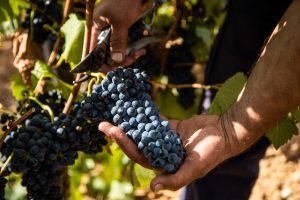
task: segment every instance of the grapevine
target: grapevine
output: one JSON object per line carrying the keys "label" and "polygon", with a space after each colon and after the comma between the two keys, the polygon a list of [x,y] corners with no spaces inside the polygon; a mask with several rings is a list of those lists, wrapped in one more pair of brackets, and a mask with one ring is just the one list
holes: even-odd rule
{"label": "grapevine", "polygon": [[[20,32],[28,34],[28,43],[33,43],[42,48],[36,49],[46,52],[34,52],[30,54],[30,66],[19,66],[23,69],[27,69],[26,74],[31,81],[24,90],[22,96],[18,98],[18,108],[12,113],[1,107],[0,123],[2,132],[0,146],[1,159],[0,186],[0,199],[5,199],[5,188],[7,184],[7,177],[13,174],[20,174],[22,186],[26,187],[28,199],[65,199],[68,179],[68,167],[73,166],[79,155],[94,155],[109,149],[107,146],[108,142],[102,132],[98,131],[99,122],[107,121],[121,128],[148,160],[149,164],[156,170],[165,173],[176,173],[186,156],[179,135],[170,129],[170,123],[160,118],[158,109],[151,97],[151,84],[160,89],[178,88],[180,92],[190,90],[178,97],[180,104],[188,108],[193,103],[194,79],[191,75],[183,81],[173,79],[170,72],[183,73],[175,65],[179,62],[187,62],[191,63],[195,61],[187,50],[188,59],[181,61],[174,59],[174,53],[178,52],[173,48],[164,50],[166,58],[159,58],[159,51],[155,52],[156,46],[151,44],[147,48],[147,55],[140,58],[129,68],[119,68],[105,75],[101,73],[96,75],[97,79],[92,79],[81,97],[76,96],[80,88],[80,83],[74,84],[73,90],[63,88],[55,83],[65,81],[71,83],[74,78],[68,71],[78,62],[66,57],[65,49],[68,44],[69,35],[60,29],[65,23],[74,22],[68,19],[69,13],[76,14],[78,21],[85,17],[86,21],[83,50],[81,56],[83,60],[88,53],[92,22],[92,12],[95,1],[61,0],[23,0],[29,5],[24,7],[18,20]],[[140,20],[129,29],[129,43],[149,35],[155,34],[155,29],[151,30],[146,29]],[[177,22],[181,19],[176,19],[166,37],[163,41],[172,40],[176,30]],[[156,78],[162,75],[168,75],[170,82],[166,84],[159,83]],[[35,63],[37,58],[42,59],[39,63],[47,63],[43,69],[37,70]],[[28,56],[21,52],[20,63],[27,63]],[[188,99],[179,100],[188,93],[193,95]],[[43,58],[34,53],[44,53]],[[79,42],[73,41],[72,45],[76,46]],[[75,80],[79,79],[82,74],[78,74]],[[36,70],[42,75],[37,75]],[[164,48],[160,46],[160,51]],[[81,55],[76,55],[78,59]]]}

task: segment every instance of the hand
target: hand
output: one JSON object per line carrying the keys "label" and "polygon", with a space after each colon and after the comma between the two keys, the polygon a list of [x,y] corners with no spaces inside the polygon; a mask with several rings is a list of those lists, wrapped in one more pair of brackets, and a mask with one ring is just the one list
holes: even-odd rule
{"label": "hand", "polygon": [[185,161],[176,173],[172,174],[162,174],[155,177],[152,181],[150,186],[153,191],[157,192],[163,189],[177,190],[197,179],[202,177],[214,168],[220,163],[230,157],[229,152],[231,144],[227,143],[232,139],[227,140],[223,132],[219,116],[213,116],[200,115],[181,121],[175,121],[171,122],[172,126],[180,136],[187,153]]}
{"label": "hand", "polygon": [[[171,128],[179,133],[187,152],[187,156],[184,162],[178,171],[174,174],[164,174],[156,176],[151,183],[151,189],[157,192],[162,189],[167,189],[176,190],[198,178],[202,177],[224,160],[230,157],[229,149],[230,145],[225,141],[231,141],[230,138],[226,140],[219,122],[220,117],[216,116],[199,116],[201,115],[182,121],[171,121]],[[101,122],[98,129],[103,132],[108,136],[114,139],[128,156],[129,158],[147,168],[151,168],[142,152],[139,152],[136,146],[126,135],[120,128],[114,126],[107,122]]]}
{"label": "hand", "polygon": [[146,168],[152,169],[152,168],[149,164],[146,157],[144,156],[143,152],[138,151],[137,147],[131,139],[127,137],[126,133],[123,132],[122,129],[109,123],[110,122],[101,122],[99,125],[99,130],[101,131],[107,136],[111,138],[117,142],[117,143],[127,156],[133,161],[137,163]]}
{"label": "hand", "polygon": [[95,8],[93,17],[94,23],[92,29],[91,43],[90,50],[94,48],[97,43],[97,39],[99,34],[102,29],[108,25],[112,26],[112,31],[110,40],[111,52],[112,58],[116,63],[124,65],[128,65],[132,63],[140,56],[145,55],[145,49],[138,50],[131,53],[127,57],[125,54],[127,46],[128,29],[137,21],[142,12],[141,1],[139,0],[123,1],[125,0],[102,0],[100,4]]}

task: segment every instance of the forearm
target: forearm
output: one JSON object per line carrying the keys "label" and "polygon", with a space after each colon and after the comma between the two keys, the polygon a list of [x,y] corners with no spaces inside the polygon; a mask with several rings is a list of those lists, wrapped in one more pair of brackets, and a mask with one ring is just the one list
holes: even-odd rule
{"label": "forearm", "polygon": [[235,134],[231,139],[236,143],[232,149],[233,154],[237,154],[249,147],[281,118],[287,113],[295,107],[300,104],[300,16],[299,12],[300,8],[300,0],[295,0],[291,5],[275,29],[271,36],[252,72],[247,82],[237,100],[222,118],[225,123],[225,129]]}

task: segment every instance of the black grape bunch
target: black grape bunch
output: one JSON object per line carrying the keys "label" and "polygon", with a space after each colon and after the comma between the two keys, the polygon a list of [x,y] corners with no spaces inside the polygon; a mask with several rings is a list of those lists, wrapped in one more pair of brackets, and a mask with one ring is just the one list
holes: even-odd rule
{"label": "black grape bunch", "polygon": [[[28,199],[35,200],[45,199],[58,200],[63,199],[60,182],[65,168],[74,164],[80,151],[89,154],[95,154],[101,152],[107,143],[102,132],[97,131],[99,122],[106,120],[120,127],[134,142],[139,150],[143,152],[153,168],[169,173],[173,173],[179,168],[185,157],[185,152],[178,134],[172,131],[168,122],[160,118],[158,109],[151,99],[151,86],[148,82],[148,76],[145,72],[138,69],[127,69],[120,67],[115,71],[109,72],[100,84],[93,85],[91,94],[85,97],[79,102],[75,103],[69,116],[62,113],[65,101],[59,92],[54,90],[34,98],[29,98],[19,102],[18,112],[23,115],[33,108],[36,111],[16,127],[6,136],[0,148],[2,162],[7,164],[1,176],[5,176],[11,173],[22,173],[22,185],[26,187]],[[0,121],[3,125],[2,129],[6,131],[15,117],[7,114],[2,114]],[[41,109],[40,104],[53,108],[53,117],[45,110]],[[0,187],[4,191],[6,181],[0,177]]]}
{"label": "black grape bunch", "polygon": [[126,133],[128,137],[132,139],[137,146],[139,150],[143,152],[146,157],[153,168],[162,170],[168,173],[173,173],[179,168],[185,157],[185,152],[178,134],[171,130],[170,127],[169,122],[160,118],[158,108],[151,99],[150,93],[151,91],[151,86],[148,82],[148,76],[145,72],[138,69],[124,68],[120,67],[115,71],[109,72],[106,77],[102,80],[101,84],[94,84],[92,93],[82,101],[82,114],[88,118],[98,121],[107,120],[121,128]]}
{"label": "black grape bunch", "polygon": [[[70,116],[62,113],[65,102],[65,100],[58,91],[53,90],[36,97],[39,102],[52,108],[54,115],[53,121],[45,110],[41,109],[40,104],[31,99],[29,100],[21,101],[18,110],[23,114],[34,107],[35,112],[26,119],[5,138],[3,143],[0,148],[2,163],[9,161],[3,174],[7,175],[13,173],[22,173],[22,180],[21,184],[26,187],[28,199],[37,200],[41,199],[58,200],[63,199],[60,186],[63,170],[68,166],[73,165],[78,157],[78,152],[81,151],[85,153],[92,154],[98,153],[103,150],[103,146],[107,144],[103,134],[98,131],[96,124],[93,124],[80,116],[80,108],[79,104],[75,104]],[[7,124],[11,117],[4,113],[1,117],[1,122]],[[0,179],[0,187],[1,185],[1,177]]]}
{"label": "black grape bunch", "polygon": [[[62,5],[58,4],[57,0],[30,0],[37,8],[34,12],[34,14],[31,22],[31,16],[32,9],[27,9],[26,15],[24,19],[21,24],[22,28],[27,29],[34,28],[31,31],[33,35],[33,40],[38,43],[40,44],[44,42],[48,39],[52,39],[55,40],[55,33],[53,33],[49,30],[45,29],[45,25],[53,26],[55,23],[60,24],[60,23],[62,19]],[[31,25],[32,22],[32,27]]]}

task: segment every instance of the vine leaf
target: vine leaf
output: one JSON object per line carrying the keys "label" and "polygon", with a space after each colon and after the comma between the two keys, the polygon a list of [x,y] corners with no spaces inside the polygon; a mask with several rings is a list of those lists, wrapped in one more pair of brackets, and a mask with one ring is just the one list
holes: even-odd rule
{"label": "vine leaf", "polygon": [[208,114],[221,115],[229,109],[229,108],[234,102],[238,96],[243,87],[243,86],[246,81],[246,76],[242,73],[237,73],[226,81],[225,82],[222,87],[217,93],[208,111]]}
{"label": "vine leaf", "polygon": [[20,74],[19,73],[15,73],[17,74],[13,74],[10,78],[11,82],[11,89],[12,93],[16,100],[18,100],[18,101],[24,98],[22,94],[25,91],[27,91],[27,89],[23,83],[23,80]]}
{"label": "vine leaf", "polygon": [[[31,73],[38,79],[45,78],[51,78],[56,80],[57,82],[56,86],[54,82],[47,82],[54,86],[54,88],[59,88],[62,92],[63,97],[66,98],[68,97],[72,89],[72,85],[66,83],[62,80],[55,74],[53,73],[51,68],[47,65],[41,61],[37,61],[34,68]],[[80,94],[80,97],[82,97],[82,94]]]}
{"label": "vine leaf", "polygon": [[8,0],[1,0],[0,3],[0,22],[3,22],[8,20],[12,20],[14,15],[13,12],[13,11],[10,5]]}
{"label": "vine leaf", "polygon": [[297,108],[291,112],[292,116],[299,122],[300,122],[300,106],[297,106]]}
{"label": "vine leaf", "polygon": [[133,169],[135,177],[138,179],[136,180],[138,184],[135,185],[136,188],[145,188],[150,185],[151,181],[155,176],[156,175],[154,171],[152,170],[147,169],[137,164],[134,164],[134,169]]}
{"label": "vine leaf", "polygon": [[32,70],[32,73],[35,77],[36,75],[36,78],[40,79],[42,76],[52,78],[57,78],[57,77],[52,71],[50,67],[41,61],[37,61],[35,65],[34,70]]}
{"label": "vine leaf", "polygon": [[83,20],[79,20],[75,14],[70,14],[69,18],[66,22],[61,28],[61,32],[65,35],[65,45],[64,50],[61,56],[73,66],[76,64],[80,62],[82,53],[84,36],[85,26],[85,21]]}
{"label": "vine leaf", "polygon": [[13,12],[16,16],[20,15],[20,14],[22,11],[23,10],[19,8],[24,8],[29,9],[31,7],[29,2],[28,1],[20,0],[8,0],[11,8]]}
{"label": "vine leaf", "polygon": [[267,137],[272,143],[276,149],[277,149],[291,139],[294,134],[295,136],[298,132],[298,130],[293,120],[287,117],[286,117],[281,120],[273,127],[267,131],[266,135]]}

